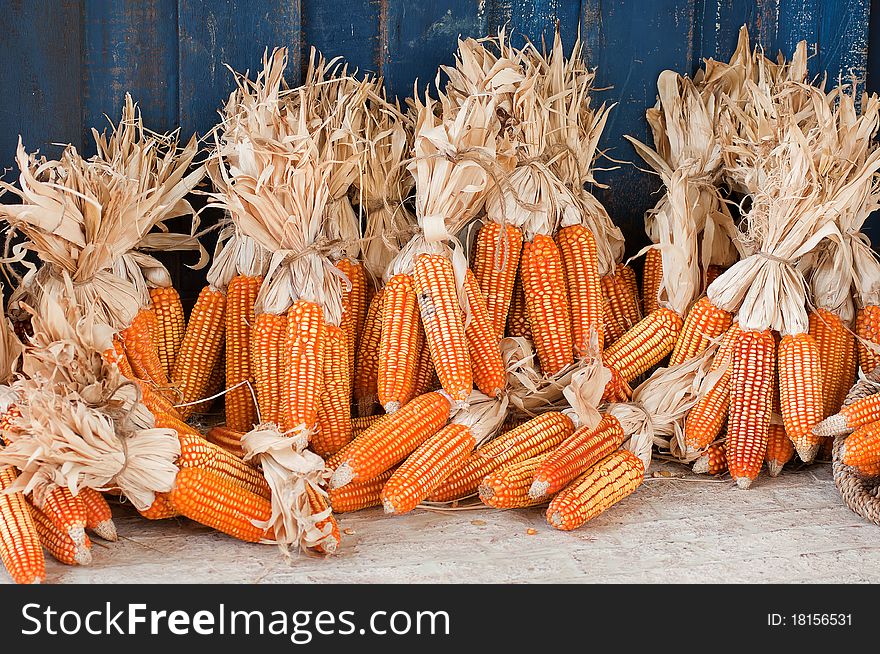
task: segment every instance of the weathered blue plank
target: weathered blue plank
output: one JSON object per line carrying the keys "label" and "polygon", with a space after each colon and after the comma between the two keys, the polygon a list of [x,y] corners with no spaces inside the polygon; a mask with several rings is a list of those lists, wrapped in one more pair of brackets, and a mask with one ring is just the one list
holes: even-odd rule
{"label": "weathered blue plank", "polygon": [[302,65],[304,71],[307,65],[310,47],[314,46],[328,58],[342,56],[351,65],[362,71],[376,72],[378,67],[377,63],[381,55],[380,24],[381,3],[374,0],[301,0],[302,43]]}
{"label": "weathered blue plank", "polygon": [[300,71],[301,21],[300,23],[300,0],[178,0],[179,53],[179,120],[184,138],[194,132],[205,134],[217,121],[217,111],[234,86],[233,77],[223,64],[228,64],[238,71],[250,70],[253,76],[260,67],[264,50],[286,45],[291,50],[287,78],[292,85],[299,81]]}
{"label": "weathered blue plank", "polygon": [[40,149],[45,153],[58,151],[48,147],[50,143],[72,143],[79,146],[81,130],[80,69],[81,33],[79,28],[80,4],[77,0],[41,1],[4,3],[0,10],[0,30],[3,34],[0,61],[0,79],[3,89],[0,99],[0,170],[14,168],[4,177],[8,180],[15,178],[14,156],[19,133],[28,150]]}
{"label": "weathered blue plank", "polygon": [[[646,109],[656,102],[656,79],[662,70],[692,71],[693,65],[694,6],[689,0],[659,3],[609,3],[598,0],[583,0],[581,15],[585,52],[588,63],[597,67],[597,86],[613,88],[596,95],[594,101],[618,102],[609,117],[600,146],[613,158],[634,163],[643,167],[639,157],[623,138],[624,133],[650,143],[649,131],[644,117]],[[644,231],[644,211],[655,203],[659,182],[656,177],[639,171],[633,165],[622,163],[617,170],[597,173],[597,178],[611,187],[605,190],[597,189],[596,194],[627,237],[627,249],[631,254],[647,241]],[[599,167],[615,165],[600,159]]]}
{"label": "weathered blue plank", "polygon": [[380,14],[384,19],[380,27],[380,37],[381,49],[379,61],[380,71],[385,75],[387,87],[392,94],[402,98],[412,94],[414,80],[418,79],[420,92],[434,79],[439,64],[452,64],[458,36],[484,36],[488,30],[485,0],[445,0],[441,2],[414,2],[410,0],[380,0]]}
{"label": "weathered blue plank", "polygon": [[840,75],[847,77],[854,74],[858,79],[865,80],[867,61],[868,32],[870,8],[870,0],[840,0],[836,2],[822,2],[820,8],[819,28],[818,71],[827,71],[830,79],[835,81]]}
{"label": "weathered blue plank", "polygon": [[728,59],[735,48],[740,27],[744,24],[748,26],[752,44],[762,46],[768,55],[774,57],[778,48],[777,43],[777,27],[780,7],[779,0],[697,0],[695,4],[697,11],[696,25],[697,33],[697,56],[695,64],[702,58]]}
{"label": "weathered blue plank", "polygon": [[548,46],[552,44],[555,26],[558,20],[563,41],[567,48],[574,42],[579,29],[581,3],[577,0],[496,0],[489,2],[487,8],[488,28],[494,32],[499,26],[508,25],[516,32],[525,36],[540,46],[543,37]]}
{"label": "weathered blue plank", "polygon": [[176,128],[178,120],[178,95],[177,0],[89,0],[83,4],[84,47],[83,54],[83,144],[90,152],[93,148],[90,128],[103,129],[107,124],[105,115],[117,122],[126,91],[138,102],[146,126],[152,130],[165,131]]}
{"label": "weathered blue plank", "polygon": [[[819,22],[820,6],[824,4],[818,0],[781,0],[775,44],[776,49],[771,53],[775,56],[777,50],[781,50],[787,58],[792,54],[797,44],[802,40],[806,40],[808,55],[815,53],[819,39]],[[813,75],[818,72],[815,60],[810,60],[808,63]]]}

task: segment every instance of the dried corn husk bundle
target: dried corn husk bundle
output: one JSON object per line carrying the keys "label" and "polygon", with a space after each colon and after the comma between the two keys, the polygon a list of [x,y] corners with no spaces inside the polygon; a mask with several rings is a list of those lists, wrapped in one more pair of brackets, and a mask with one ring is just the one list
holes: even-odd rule
{"label": "dried corn husk bundle", "polygon": [[0,452],[0,463],[15,466],[20,472],[13,489],[33,494],[34,503],[40,506],[47,493],[57,486],[69,488],[73,494],[86,487],[101,490],[119,489],[138,509],[146,509],[154,502],[156,492],[171,491],[177,471],[175,461],[180,452],[178,437],[172,429],[155,429],[153,416],[140,401],[140,391],[136,384],[125,379],[115,365],[105,360],[101,353],[112,347],[113,328],[106,325],[94,307],[81,308],[73,299],[72,280],[65,274],[61,275],[66,291],[57,297],[44,293],[36,310],[28,307],[34,330],[22,356],[22,375],[11,385],[17,396],[20,415],[13,419],[14,435],[7,447]]}
{"label": "dried corn husk bundle", "polygon": [[509,398],[505,396],[497,397],[490,397],[475,389],[468,399],[467,404],[453,413],[450,423],[465,425],[476,440],[476,448],[494,437],[500,430],[506,417],[509,404]]}

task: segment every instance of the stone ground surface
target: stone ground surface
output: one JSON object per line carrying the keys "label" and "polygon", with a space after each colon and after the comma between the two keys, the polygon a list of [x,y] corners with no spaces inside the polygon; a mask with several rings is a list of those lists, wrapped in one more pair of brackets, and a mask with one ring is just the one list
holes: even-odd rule
{"label": "stone ground surface", "polygon": [[[121,542],[95,546],[92,567],[76,568],[47,563],[49,583],[209,583],[442,582],[559,583],[582,582],[880,582],[880,530],[847,510],[834,488],[829,464],[768,478],[763,474],[749,491],[738,490],[731,481],[695,477],[650,479],[634,494],[578,531],[564,533],[549,528],[540,509],[512,511],[418,511],[403,517],[386,517],[377,509],[340,516],[340,527],[345,531],[342,550],[332,559],[297,556],[287,563],[274,546],[243,544],[183,519],[150,523],[121,507],[117,513]],[[678,475],[682,468],[664,467]],[[10,580],[0,572],[0,584]]]}

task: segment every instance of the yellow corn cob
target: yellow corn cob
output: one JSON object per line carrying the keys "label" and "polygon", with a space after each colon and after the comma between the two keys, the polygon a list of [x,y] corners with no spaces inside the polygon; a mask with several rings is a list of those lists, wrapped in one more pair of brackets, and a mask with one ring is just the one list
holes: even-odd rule
{"label": "yellow corn cob", "polygon": [[672,351],[682,328],[682,319],[675,311],[662,307],[646,317],[604,350],[603,359],[605,366],[617,372],[628,383],[633,381],[656,365]]}
{"label": "yellow corn cob", "polygon": [[[211,375],[221,356],[223,345],[226,297],[224,293],[207,285],[200,293],[192,312],[172,373],[172,382],[181,392],[184,403],[189,403],[203,398],[209,383]],[[185,418],[193,413],[193,406],[180,407],[179,413]]]}
{"label": "yellow corn cob", "polygon": [[694,463],[692,470],[695,474],[700,474],[719,475],[727,472],[728,467],[724,442],[711,444],[705,451]]}
{"label": "yellow corn cob", "polygon": [[[331,525],[331,530],[329,538],[325,539],[322,544],[315,547],[316,551],[328,554],[334,553],[338,548],[341,543],[341,536],[337,521],[331,512],[327,517],[316,523],[316,528],[322,531],[327,524]],[[315,515],[323,512],[330,508],[327,499],[316,491],[312,484],[306,484],[307,494],[311,515]]]}
{"label": "yellow corn cob", "polygon": [[381,339],[384,289],[376,293],[369,305],[359,345],[358,355],[355,368],[355,376],[353,386],[353,396],[358,408],[359,416],[372,414],[374,405],[378,402],[378,393],[377,386],[379,362],[379,352]]}
{"label": "yellow corn cob", "polygon": [[820,368],[822,373],[823,418],[833,415],[841,408],[848,392],[855,380],[857,369],[857,359],[855,339],[851,332],[843,323],[838,315],[824,309],[817,309],[809,314],[809,333],[816,342]]}
{"label": "yellow corn cob", "polygon": [[319,408],[317,416],[317,429],[310,439],[310,448],[322,457],[326,457],[335,453],[353,439],[350,404],[351,389],[348,373],[348,337],[342,328],[328,324],[325,329],[324,375],[323,373],[324,390],[319,399]]}
{"label": "yellow corn cob", "polygon": [[644,464],[635,454],[625,450],[620,450],[606,457],[584,473],[563,490],[551,501],[546,513],[548,523],[557,529],[570,530],[580,527],[635,491],[641,484],[644,478]]}
{"label": "yellow corn cob", "polygon": [[381,492],[386,483],[396,469],[392,468],[373,478],[350,483],[340,488],[329,490],[330,503],[334,513],[351,512],[382,505]]}
{"label": "yellow corn cob", "polygon": [[42,546],[59,562],[69,565],[88,565],[92,562],[91,543],[87,536],[83,535],[83,541],[79,543],[74,542],[70,535],[58,527],[44,512],[32,505],[29,505],[32,518]]}
{"label": "yellow corn cob", "polygon": [[156,416],[156,427],[176,430],[180,443],[181,453],[177,461],[178,468],[202,468],[267,499],[271,497],[271,492],[263,476],[259,470],[251,467],[239,458],[205,439],[198,431],[186,424],[164,415]]}
{"label": "yellow corn cob", "polygon": [[118,335],[113,337],[113,350],[107,350],[103,355],[104,359],[111,363],[115,363],[119,369],[122,375],[129,379],[134,380],[137,378],[125,353],[125,349],[121,339]]}
{"label": "yellow corn cob", "polygon": [[541,414],[517,426],[486,443],[476,450],[457,468],[446,479],[427,499],[436,502],[445,502],[464,498],[477,492],[479,484],[487,475],[504,466],[530,459],[550,451],[570,437],[574,431],[574,426],[570,418],[559,412],[554,411]]}
{"label": "yellow corn cob", "polygon": [[82,501],[85,507],[87,520],[86,525],[87,529],[105,540],[116,541],[118,537],[115,525],[112,519],[112,510],[102,494],[92,488],[86,487],[79,491],[78,496]]}
{"label": "yellow corn cob", "polygon": [[530,242],[524,244],[521,257],[520,270],[528,320],[541,368],[545,375],[553,375],[573,362],[573,341],[569,303],[560,251],[551,237],[539,234]]}
{"label": "yellow corn cob", "polygon": [[472,272],[467,269],[464,284],[471,315],[470,321],[467,325],[465,331],[468,350],[473,369],[473,383],[481,392],[490,397],[496,397],[503,391],[505,384],[505,368],[500,349],[500,343],[487,309],[485,299]]}
{"label": "yellow corn cob", "polygon": [[517,411],[509,411],[505,418],[501,428],[500,433],[503,434],[529,421],[531,417],[524,413]]}
{"label": "yellow corn cob", "polygon": [[440,387],[439,384],[426,340],[423,327],[420,321],[417,326],[419,334],[419,354],[416,367],[415,382],[412,398]]}
{"label": "yellow corn cob", "polygon": [[479,484],[478,489],[480,500],[485,504],[494,508],[502,509],[523,508],[536,505],[545,500],[533,500],[529,495],[529,490],[535,473],[549,455],[542,454],[525,460],[505,465],[488,474]]}
{"label": "yellow corn cob", "polygon": [[120,334],[128,360],[135,375],[139,378],[161,385],[168,385],[168,379],[159,357],[157,348],[158,332],[158,321],[152,307],[146,307],[139,310],[129,327],[123,330]]}
{"label": "yellow corn cob", "polygon": [[541,499],[555,494],[588,469],[621,446],[626,437],[620,422],[615,416],[606,413],[594,429],[583,427],[577,430],[561,444],[550,453],[536,472],[528,495],[533,499]]}
{"label": "yellow corn cob", "polygon": [[390,478],[383,489],[381,495],[385,513],[407,513],[413,509],[436,489],[452,471],[464,462],[475,447],[475,438],[466,426],[459,424],[450,424],[440,430],[421,445],[401,464]]}
{"label": "yellow corn cob", "polygon": [[357,437],[381,418],[384,416],[380,415],[372,415],[370,416],[356,417],[352,418],[352,430],[353,438]]}
{"label": "yellow corn cob", "polygon": [[24,495],[20,492],[2,493],[12,486],[16,478],[16,470],[11,467],[0,468],[0,559],[15,583],[22,584],[42,583],[45,579],[45,562],[37,530]]}
{"label": "yellow corn cob", "polygon": [[784,465],[790,461],[793,457],[795,452],[793,442],[788,436],[783,425],[771,423],[768,433],[768,444],[764,459],[769,473],[771,477],[775,477],[779,475]]}
{"label": "yellow corn cob", "polygon": [[604,307],[603,311],[604,343],[606,348],[613,343],[640,321],[641,317],[638,305],[638,293],[633,270],[622,264],[618,264],[614,274],[602,277],[600,281],[602,290]]}
{"label": "yellow corn cob", "polygon": [[325,322],[322,309],[318,304],[297,300],[288,312],[287,329],[287,338],[284,347],[282,381],[282,410],[283,426],[285,430],[300,429],[311,433],[316,426],[319,406],[319,398],[324,389],[324,357],[326,349]]}
{"label": "yellow corn cob", "polygon": [[646,253],[644,261],[642,288],[642,309],[645,315],[649,314],[653,311],[659,308],[658,299],[663,272],[662,265],[662,256],[660,248],[656,246],[649,249]]}
{"label": "yellow corn cob", "polygon": [[422,254],[415,259],[414,278],[419,304],[420,313],[432,359],[442,387],[455,402],[465,402],[473,389],[473,376],[462,313],[458,300],[454,270],[451,262],[447,257],[440,255]]}
{"label": "yellow corn cob", "polygon": [[811,431],[823,418],[822,375],[816,341],[807,333],[784,336],[779,345],[778,358],[781,411],[786,433],[793,442],[799,457],[806,463],[812,462],[818,452],[819,440]]}
{"label": "yellow corn cob", "polygon": [[192,405],[191,410],[193,414],[203,414],[210,413],[213,407],[219,398],[217,397],[224,388],[226,371],[225,354],[225,335],[224,337],[224,343],[221,347],[221,354],[209,378],[208,383],[204,391],[204,401]]}
{"label": "yellow corn cob", "polygon": [[400,274],[392,277],[386,285],[383,294],[383,308],[381,318],[381,333],[378,364],[377,389],[378,398],[387,413],[392,413],[400,408],[413,395],[416,382],[416,373],[419,357],[419,311],[414,282],[410,275]]}
{"label": "yellow corn cob", "polygon": [[517,275],[515,280],[509,312],[506,325],[506,335],[512,337],[523,337],[531,339],[532,335],[530,326],[528,320],[525,297],[522,285],[521,276]]}
{"label": "yellow corn cob", "polygon": [[835,436],[846,434],[858,428],[880,420],[880,393],[876,393],[857,399],[842,407],[838,413],[824,420],[814,427],[813,432],[816,436],[824,437]]}
{"label": "yellow corn cob", "polygon": [[147,509],[139,512],[141,516],[149,520],[159,520],[172,518],[181,515],[173,506],[165,493],[157,493],[153,504]]}
{"label": "yellow corn cob", "polygon": [[856,322],[856,334],[859,338],[858,344],[859,366],[865,375],[880,365],[880,305],[868,305],[858,310]]}
{"label": "yellow corn cob", "polygon": [[232,483],[211,471],[196,467],[181,469],[178,473],[174,487],[168,495],[169,501],[180,514],[204,525],[243,541],[255,542],[272,537],[267,530],[254,524],[268,521],[272,514],[270,501],[237,485]]}
{"label": "yellow corn cob", "polygon": [[274,423],[280,426],[282,422],[282,379],[284,346],[287,335],[287,316],[264,313],[256,316],[250,340],[251,369],[255,382],[260,421]]}
{"label": "yellow corn cob", "polygon": [[186,326],[185,316],[178,292],[172,287],[158,287],[150,289],[151,303],[157,319],[156,347],[158,355],[167,378],[171,378],[175,361],[184,337]]}
{"label": "yellow corn cob", "polygon": [[759,473],[766,451],[769,432],[774,381],[775,341],[771,331],[743,331],[738,334],[731,353],[730,402],[728,424],[727,451],[728,465],[731,475],[741,488],[748,488]]}
{"label": "yellow corn cob", "polygon": [[452,406],[442,393],[432,392],[415,398],[395,413],[377,422],[343,449],[344,454],[330,481],[330,488],[338,488],[354,481],[375,477],[403,460],[446,423]]}
{"label": "yellow corn cob", "polygon": [[237,457],[242,458],[244,454],[241,444],[241,439],[243,432],[230,429],[225,425],[218,425],[211,428],[207,433],[205,437],[208,441],[222,448]]}
{"label": "yellow corn cob", "polygon": [[513,292],[514,282],[519,263],[523,239],[522,230],[512,225],[503,225],[493,222],[486,222],[480,229],[476,237],[473,271],[480,289],[485,297],[488,314],[497,338],[503,338]]}
{"label": "yellow corn cob", "polygon": [[243,432],[250,430],[256,422],[256,407],[254,403],[252,389],[245,385],[237,386],[245,381],[253,383],[250,361],[250,333],[255,321],[254,304],[262,283],[262,276],[237,275],[228,284],[225,324],[225,387],[230,390],[224,395],[226,424],[231,429]]}
{"label": "yellow corn cob", "polygon": [[841,451],[841,461],[846,465],[853,467],[864,476],[875,476],[880,464],[880,420],[861,427],[845,438]]}
{"label": "yellow corn cob", "polygon": [[588,355],[591,331],[597,332],[600,352],[603,347],[604,340],[603,317],[604,309],[598,263],[598,256],[596,243],[591,231],[582,224],[561,228],[555,237],[560,252],[570,305],[572,334],[575,353],[580,357]]}
{"label": "yellow corn cob", "polygon": [[730,313],[716,307],[704,296],[692,306],[684,322],[681,333],[676,341],[669,363],[670,366],[678,365],[701,354],[713,344],[720,337],[727,332],[732,322],[732,317]]}
{"label": "yellow corn cob", "polygon": [[353,380],[355,373],[355,359],[363,329],[367,311],[367,294],[368,282],[365,268],[362,263],[352,261],[348,259],[343,259],[336,263],[336,267],[343,272],[351,285],[350,289],[343,287],[342,301],[343,311],[340,326],[346,334],[347,342],[349,380]]}
{"label": "yellow corn cob", "polygon": [[59,530],[66,534],[80,547],[86,539],[85,531],[87,520],[87,512],[82,498],[73,495],[67,487],[55,486],[45,497],[41,510]]}

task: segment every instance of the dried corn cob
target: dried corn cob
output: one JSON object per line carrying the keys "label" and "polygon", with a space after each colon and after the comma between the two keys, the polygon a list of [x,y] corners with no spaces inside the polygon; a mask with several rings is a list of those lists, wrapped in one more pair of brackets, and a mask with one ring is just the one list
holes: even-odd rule
{"label": "dried corn cob", "polygon": [[858,310],[856,321],[856,335],[862,340],[857,340],[859,360],[859,366],[863,373],[869,373],[880,365],[880,305],[868,305]]}
{"label": "dried corn cob", "polygon": [[205,437],[208,441],[222,448],[237,457],[242,458],[244,454],[241,444],[241,439],[243,432],[230,429],[225,425],[218,425],[209,429]]}
{"label": "dried corn cob", "polygon": [[473,271],[482,292],[485,296],[488,314],[498,339],[503,339],[522,247],[523,234],[519,228],[512,225],[503,225],[491,221],[485,223],[480,229],[476,237]]}
{"label": "dried corn cob", "polygon": [[697,402],[688,413],[685,424],[685,440],[688,453],[699,452],[719,437],[728,416],[730,397],[731,358],[734,344],[741,330],[738,323],[734,323],[725,334],[712,362],[711,371],[718,370],[722,365],[727,367],[716,382]]}
{"label": "dried corn cob", "polygon": [[706,289],[710,285],[722,274],[728,269],[720,265],[710,264],[705,271],[703,288]]}
{"label": "dried corn cob", "polygon": [[812,462],[818,452],[819,440],[811,431],[822,419],[824,405],[822,395],[822,372],[819,362],[819,356],[815,340],[807,333],[784,336],[779,344],[778,357],[780,398],[782,416],[786,433],[793,442],[799,457],[806,463]]}
{"label": "dried corn cob", "polygon": [[407,513],[413,509],[436,489],[452,471],[462,464],[474,449],[476,442],[468,427],[460,424],[451,424],[444,427],[418,447],[397,469],[385,485],[381,494],[383,506],[386,513]]}
{"label": "dried corn cob", "polygon": [[87,522],[87,510],[81,497],[73,495],[67,487],[55,486],[46,495],[40,509],[59,530],[68,536],[78,546],[82,546],[86,539],[85,530]]}
{"label": "dried corn cob", "polygon": [[438,392],[432,392],[415,398],[395,413],[376,423],[344,448],[341,460],[330,481],[330,488],[339,488],[353,481],[375,477],[403,460],[424,442],[445,425],[452,407],[446,396]]}
{"label": "dried corn cob", "polygon": [[345,258],[336,263],[336,267],[344,273],[351,286],[343,288],[342,302],[343,310],[340,326],[346,334],[348,350],[349,379],[353,381],[355,373],[355,359],[360,339],[362,334],[368,306],[368,282],[364,264]]}
{"label": "dried corn cob", "polygon": [[574,425],[569,417],[559,412],[546,412],[535,417],[486,443],[472,453],[463,464],[451,473],[443,483],[426,499],[430,501],[443,502],[464,498],[477,492],[480,482],[488,475],[503,466],[527,460],[548,452],[562,443],[574,433]]}
{"label": "dried corn cob", "polygon": [[326,348],[326,339],[323,309],[315,303],[297,300],[288,312],[287,327],[287,337],[284,347],[282,381],[282,417],[284,431],[297,430],[301,433],[312,433],[317,423],[320,396],[324,390],[324,359]]}
{"label": "dried corn cob", "polygon": [[396,469],[392,468],[373,478],[350,483],[340,488],[329,490],[330,503],[334,513],[351,512],[382,505],[381,492],[386,483]]}
{"label": "dried corn cob", "polygon": [[705,451],[694,463],[692,470],[695,474],[700,474],[719,475],[725,473],[728,469],[724,442],[719,442],[711,445]]}
{"label": "dried corn cob", "polygon": [[523,337],[531,339],[532,334],[528,319],[525,297],[522,285],[521,276],[517,275],[515,280],[509,312],[506,325],[506,335],[510,337]]}
{"label": "dried corn cob", "polygon": [[466,325],[465,332],[469,355],[472,363],[473,383],[481,392],[490,397],[496,397],[503,391],[505,384],[505,368],[500,349],[499,340],[488,312],[485,299],[472,272],[466,270],[464,286],[471,315],[469,323]]}
{"label": "dried corn cob", "polygon": [[77,545],[67,532],[60,530],[45,513],[32,505],[29,505],[32,518],[42,546],[59,562],[69,565],[88,565],[92,562],[91,543],[87,536],[83,535],[84,540]]}
{"label": "dried corn cob", "polygon": [[526,305],[526,311],[541,369],[545,375],[553,375],[573,362],[573,342],[568,294],[566,289],[561,255],[552,237],[539,234],[530,242],[524,244],[521,257],[520,272]]}
{"label": "dried corn cob", "polygon": [[359,416],[370,415],[374,406],[378,401],[377,385],[379,362],[379,351],[381,339],[382,309],[384,289],[376,293],[369,305],[360,341],[353,385],[353,397],[358,406]]}
{"label": "dried corn cob", "polygon": [[835,313],[819,308],[809,314],[809,333],[816,342],[820,368],[822,373],[823,418],[835,414],[842,406],[849,389],[855,381],[857,369],[857,356],[854,336]]}
{"label": "dried corn cob", "polygon": [[605,335],[604,342],[606,347],[612,344],[638,323],[641,318],[638,305],[638,294],[634,271],[622,264],[617,264],[615,273],[601,278],[601,284],[603,300],[603,323]]}
{"label": "dried corn cob", "polygon": [[774,358],[776,343],[770,330],[760,331],[742,331],[737,335],[731,355],[730,398],[727,445],[728,466],[731,474],[739,487],[748,488],[759,472],[765,455],[769,434],[774,378]]}
{"label": "dried corn cob", "polygon": [[732,317],[730,313],[716,307],[704,296],[692,306],[684,322],[681,333],[676,341],[669,363],[670,366],[678,365],[701,354],[729,330],[732,322]]}
{"label": "dried corn cob", "polygon": [[420,321],[418,325],[419,335],[419,355],[416,368],[415,381],[413,396],[414,397],[439,388],[439,384],[433,362],[431,359],[430,350],[427,344],[423,328]]}
{"label": "dried corn cob", "polygon": [[247,542],[258,542],[272,537],[264,527],[258,527],[255,523],[267,523],[271,516],[271,505],[269,500],[230,482],[214,472],[198,467],[181,468],[178,473],[174,487],[168,495],[168,500],[180,514],[213,529]]}
{"label": "dried corn cob", "polygon": [[608,456],[584,473],[563,490],[551,501],[546,513],[548,523],[557,529],[570,530],[580,527],[635,491],[642,483],[645,471],[643,462],[630,451],[620,450]]}
{"label": "dried corn cob", "polygon": [[410,275],[400,274],[391,277],[383,291],[383,309],[381,317],[381,333],[378,362],[377,391],[379,402],[388,414],[397,410],[413,396],[416,382],[416,375],[420,352],[419,311],[414,282]]}
{"label": "dried corn cob", "polygon": [[357,417],[352,418],[352,430],[353,438],[358,436],[380,419],[384,415],[373,415],[369,416]]}
{"label": "dried corn cob", "polygon": [[814,435],[823,437],[843,435],[858,428],[880,420],[880,393],[875,393],[856,400],[842,407],[838,413],[825,419],[813,428]]}
{"label": "dried corn cob", "polygon": [[16,471],[11,467],[0,468],[0,559],[15,583],[22,584],[42,583],[45,579],[45,562],[37,530],[25,497],[22,493],[2,493],[15,483]]}
{"label": "dried corn cob", "polygon": [[168,385],[168,378],[158,354],[157,344],[159,328],[157,318],[151,306],[138,311],[130,326],[123,330],[120,334],[128,360],[136,377],[162,385]]}
{"label": "dried corn cob", "polygon": [[149,520],[161,520],[179,516],[180,514],[173,506],[165,493],[157,493],[153,504],[147,509],[139,512],[141,516]]}
{"label": "dried corn cob", "polygon": [[487,475],[479,484],[478,489],[480,500],[488,506],[501,509],[523,508],[540,504],[544,500],[534,500],[529,495],[529,490],[536,471],[550,454],[542,454],[525,460],[513,463],[509,463]]}
{"label": "dried corn cob", "polygon": [[204,400],[194,404],[190,407],[192,414],[205,414],[210,413],[217,400],[224,388],[226,371],[225,356],[225,335],[223,341],[221,348],[221,354],[211,373],[206,387],[204,391]]}
{"label": "dried corn cob", "polygon": [[151,288],[149,292],[152,306],[157,319],[157,327],[156,340],[157,352],[166,376],[170,379],[176,358],[184,337],[186,326],[185,316],[178,292],[172,286]]}
{"label": "dried corn cob", "polygon": [[597,249],[595,240],[590,230],[582,225],[574,225],[561,228],[555,237],[560,252],[570,305],[572,334],[575,353],[581,357],[586,356],[589,351],[591,332],[597,332],[600,352],[603,347],[604,337],[603,320],[604,306],[602,298]]}
{"label": "dried corn cob", "polygon": [[[316,551],[328,554],[332,554],[336,551],[341,543],[341,536],[338,524],[331,510],[327,517],[317,522],[315,526],[319,530],[323,531],[326,526],[330,524],[330,531],[329,536],[322,541],[322,543],[315,547]],[[327,499],[314,488],[311,484],[307,484],[307,495],[309,503],[309,507],[312,515],[316,515],[328,510],[330,506]]]}
{"label": "dried corn cob", "polygon": [[258,414],[260,421],[282,425],[281,395],[284,346],[287,334],[287,316],[264,313],[256,316],[251,336],[251,370],[254,377],[258,404]]}
{"label": "dried corn cob", "polygon": [[662,257],[660,248],[656,246],[647,250],[644,260],[642,287],[642,309],[645,315],[649,314],[653,311],[659,308],[658,299],[663,272],[662,267]]}
{"label": "dried corn cob", "polygon": [[863,473],[872,471],[880,465],[880,420],[862,426],[846,437],[841,450],[841,461],[846,465],[853,467]]}
{"label": "dried corn cob", "polygon": [[117,531],[112,519],[112,512],[109,505],[103,495],[92,488],[85,487],[77,493],[85,506],[87,519],[86,526],[88,530],[94,533],[102,539],[115,542],[118,538]]}
{"label": "dried corn cob", "polygon": [[440,255],[422,254],[415,259],[414,277],[420,312],[432,358],[442,387],[455,402],[465,402],[473,389],[473,377],[472,366],[468,350],[462,313],[458,300],[454,270],[450,259]]}
{"label": "dried corn cob", "polygon": [[768,434],[768,444],[764,459],[769,473],[771,477],[775,477],[779,475],[784,465],[790,461],[794,456],[795,451],[793,442],[788,436],[783,425],[771,423]]}
{"label": "dried corn cob", "polygon": [[243,432],[250,430],[257,421],[252,389],[245,385],[238,385],[244,382],[254,383],[251,368],[251,344],[250,339],[251,329],[255,322],[254,304],[262,282],[262,276],[237,275],[230,282],[227,288],[227,298],[225,320],[225,386],[228,390],[224,397],[226,425],[233,430]]}
{"label": "dried corn cob", "polygon": [[536,472],[533,482],[529,490],[529,496],[533,499],[540,499],[554,495],[585,471],[620,447],[626,437],[620,422],[615,416],[606,413],[595,428],[581,427],[550,453]]}
{"label": "dried corn cob", "polygon": [[326,457],[338,451],[353,438],[350,406],[351,388],[348,376],[347,354],[348,336],[342,328],[329,324],[324,327],[326,344],[324,360],[324,390],[319,399],[319,408],[317,418],[317,429],[310,439],[310,448],[322,457]]}
{"label": "dried corn cob", "polygon": [[[180,389],[184,403],[194,402],[204,397],[211,375],[221,356],[223,344],[226,297],[224,293],[207,285],[202,289],[191,314],[181,346],[173,367],[171,380],[176,387]],[[180,414],[185,418],[193,413],[193,406],[180,407]]]}

